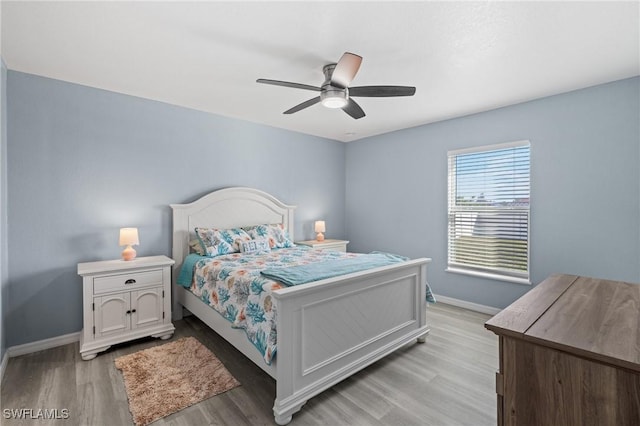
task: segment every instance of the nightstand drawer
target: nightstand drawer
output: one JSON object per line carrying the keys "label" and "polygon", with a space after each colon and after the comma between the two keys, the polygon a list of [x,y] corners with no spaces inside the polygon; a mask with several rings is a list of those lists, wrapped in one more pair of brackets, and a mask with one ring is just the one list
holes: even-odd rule
{"label": "nightstand drawer", "polygon": [[320,246],[315,247],[315,248],[325,250],[329,250],[346,252],[346,244],[344,243],[338,243],[334,244],[327,244]]}
{"label": "nightstand drawer", "polygon": [[312,247],[313,249],[317,249],[339,251],[346,252],[349,241],[345,240],[328,239],[321,241],[314,240],[302,241],[298,241],[294,244]]}
{"label": "nightstand drawer", "polygon": [[162,285],[163,281],[163,273],[161,269],[147,271],[105,276],[94,278],[94,294],[104,293],[114,291],[119,291],[149,285],[157,284]]}

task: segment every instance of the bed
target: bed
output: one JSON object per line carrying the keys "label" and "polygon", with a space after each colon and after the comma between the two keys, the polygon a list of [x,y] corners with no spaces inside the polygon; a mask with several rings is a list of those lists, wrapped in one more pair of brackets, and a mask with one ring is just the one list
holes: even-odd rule
{"label": "bed", "polygon": [[[426,268],[431,259],[416,259],[273,291],[272,295],[277,309],[276,323],[278,344],[277,355],[270,364],[266,363],[262,355],[247,338],[244,330],[231,327],[229,321],[185,288],[177,284],[178,273],[190,251],[189,243],[194,237],[195,227],[204,227],[225,229],[264,224],[282,224],[294,241],[294,206],[286,205],[268,193],[251,188],[236,187],[214,191],[189,204],[173,204],[173,258],[176,263],[173,278],[173,319],[182,319],[183,307],[200,319],[276,380],[276,396],[273,409],[276,423],[282,425],[289,423],[293,416],[309,399],[413,340],[423,343],[429,331],[426,321]],[[359,327],[348,327],[356,321]],[[389,300],[393,300],[393,306],[389,306]]]}

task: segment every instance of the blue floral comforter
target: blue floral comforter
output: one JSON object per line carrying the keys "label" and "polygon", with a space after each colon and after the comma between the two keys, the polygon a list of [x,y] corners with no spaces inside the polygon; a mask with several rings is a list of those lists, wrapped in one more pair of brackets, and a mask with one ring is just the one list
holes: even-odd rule
{"label": "blue floral comforter", "polygon": [[244,254],[236,253],[209,258],[201,257],[194,262],[193,277],[189,290],[231,322],[232,327],[245,329],[249,339],[263,356],[266,363],[270,365],[275,356],[277,348],[276,317],[276,308],[272,296],[273,291],[285,286],[261,275],[261,271],[268,268],[280,268],[345,258],[356,258],[359,254],[331,251],[314,250],[307,247],[297,246],[292,248],[274,249],[268,253],[256,254]]}
{"label": "blue floral comforter", "polygon": [[[360,254],[331,251],[315,250],[305,246],[275,249],[267,253],[251,254],[234,253],[211,258],[189,255],[184,264],[178,281],[198,297],[218,312],[236,328],[244,329],[248,338],[263,356],[266,363],[270,365],[277,352],[276,309],[272,295],[273,291],[284,287],[282,283],[269,279],[260,273],[265,270],[273,270],[315,264],[323,262],[329,264],[338,259],[352,259],[368,256]],[[434,302],[429,286],[427,284],[427,301]],[[397,262],[405,259],[395,255]]]}

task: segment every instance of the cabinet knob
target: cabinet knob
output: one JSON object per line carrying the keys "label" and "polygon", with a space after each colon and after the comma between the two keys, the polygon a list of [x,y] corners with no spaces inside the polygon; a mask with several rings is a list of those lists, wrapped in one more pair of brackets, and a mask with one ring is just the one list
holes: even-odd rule
{"label": "cabinet knob", "polygon": [[131,314],[131,310],[127,310],[126,313],[127,315]]}
{"label": "cabinet knob", "polygon": [[136,282],[136,280],[134,279],[129,279],[125,281],[125,284],[135,284]]}

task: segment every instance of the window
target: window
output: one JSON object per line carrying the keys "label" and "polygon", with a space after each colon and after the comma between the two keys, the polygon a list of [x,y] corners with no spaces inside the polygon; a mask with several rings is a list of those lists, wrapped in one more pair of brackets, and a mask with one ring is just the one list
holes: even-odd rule
{"label": "window", "polygon": [[465,273],[529,284],[529,263],[530,175],[530,145],[528,141],[516,142],[448,152],[448,271]]}

